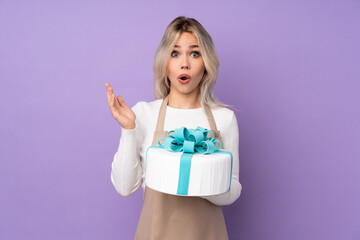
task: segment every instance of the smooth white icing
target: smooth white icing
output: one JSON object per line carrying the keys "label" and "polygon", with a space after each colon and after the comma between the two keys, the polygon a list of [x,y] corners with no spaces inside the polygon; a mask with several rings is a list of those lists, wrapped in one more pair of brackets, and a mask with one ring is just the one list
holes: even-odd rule
{"label": "smooth white icing", "polygon": [[[195,152],[191,160],[190,177],[189,181],[188,196],[207,196],[221,194],[227,192],[229,189],[231,169],[231,158],[229,154],[217,153],[217,152],[210,154],[200,154]],[[150,148],[147,152],[145,184],[152,189],[166,193],[177,195],[177,190],[179,177],[180,159],[183,152],[171,152],[162,148]]]}

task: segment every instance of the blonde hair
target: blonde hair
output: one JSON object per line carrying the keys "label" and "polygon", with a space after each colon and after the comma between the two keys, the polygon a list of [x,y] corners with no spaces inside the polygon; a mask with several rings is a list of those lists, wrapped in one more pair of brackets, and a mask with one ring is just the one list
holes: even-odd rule
{"label": "blonde hair", "polygon": [[223,103],[214,97],[214,86],[218,75],[219,61],[212,39],[208,33],[200,23],[193,18],[187,18],[183,16],[179,16],[172,21],[167,27],[163,37],[155,53],[153,69],[154,73],[154,94],[156,99],[164,98],[170,93],[170,82],[167,75],[167,67],[169,58],[176,42],[182,32],[188,32],[192,34],[197,38],[204,63],[205,69],[203,77],[199,84],[200,85],[199,100],[202,106],[205,104],[211,107],[227,107],[231,106]]}

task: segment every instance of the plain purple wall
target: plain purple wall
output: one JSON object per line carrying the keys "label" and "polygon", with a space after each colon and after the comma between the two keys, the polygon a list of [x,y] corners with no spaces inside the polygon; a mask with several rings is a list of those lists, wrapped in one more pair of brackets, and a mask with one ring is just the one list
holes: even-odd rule
{"label": "plain purple wall", "polygon": [[182,15],[196,18],[207,30],[213,38],[221,63],[215,93],[220,100],[236,106],[240,135],[240,181],[243,187],[242,195],[235,203],[223,209],[230,239],[263,240],[302,240],[306,239],[349,240],[360,239],[360,96],[360,1],[207,1],[71,1],[20,1],[0,0],[0,80],[1,131],[0,204],[0,239],[133,239],[142,206],[142,189],[125,198],[116,192],[110,180],[111,164],[121,136],[120,126],[111,116],[107,103],[105,81],[113,85],[116,94],[121,94],[129,106],[133,106],[136,101],[153,101],[153,56],[167,25],[176,17]]}

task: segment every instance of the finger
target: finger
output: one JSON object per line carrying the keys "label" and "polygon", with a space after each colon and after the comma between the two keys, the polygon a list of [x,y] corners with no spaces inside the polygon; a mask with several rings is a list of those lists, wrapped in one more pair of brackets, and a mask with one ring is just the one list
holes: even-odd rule
{"label": "finger", "polygon": [[117,98],[119,102],[120,106],[124,107],[128,107],[127,106],[123,98],[119,95],[118,97],[117,95]]}
{"label": "finger", "polygon": [[112,105],[112,102],[111,101],[113,97],[112,94],[113,94],[112,89],[110,86],[107,88],[107,93],[108,101],[109,105]]}
{"label": "finger", "polygon": [[113,102],[113,104],[114,108],[120,112],[121,111],[121,107],[118,101],[117,102],[117,98],[115,94],[113,94],[114,99],[113,97],[114,104]]}
{"label": "finger", "polygon": [[111,110],[111,111],[115,110],[114,101],[114,95],[112,94],[110,94],[110,101],[109,106]]}
{"label": "finger", "polygon": [[107,93],[107,97],[108,103],[110,106],[110,103],[111,97],[110,92],[108,85],[106,91]]}
{"label": "finger", "polygon": [[127,107],[125,103],[124,102],[124,101],[120,95],[116,97],[118,104],[117,103],[116,107],[120,113],[122,113],[124,109],[128,108]]}
{"label": "finger", "polygon": [[121,108],[119,104],[116,99],[116,95],[114,94],[112,94],[111,97],[111,106],[110,108],[113,115],[113,116],[121,114]]}
{"label": "finger", "polygon": [[[112,100],[114,100],[115,96],[113,92],[113,88],[111,87],[109,87],[109,92],[111,101]],[[113,101],[111,102],[112,106],[115,102]]]}
{"label": "finger", "polygon": [[115,99],[114,106],[118,113],[121,115],[125,113],[124,110],[127,108],[121,105],[123,103],[120,103],[121,99],[120,101],[121,97],[119,96],[115,96]]}

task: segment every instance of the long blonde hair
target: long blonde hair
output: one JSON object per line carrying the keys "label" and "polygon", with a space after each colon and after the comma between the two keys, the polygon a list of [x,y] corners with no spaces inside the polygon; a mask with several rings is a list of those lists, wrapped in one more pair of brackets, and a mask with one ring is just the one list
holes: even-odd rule
{"label": "long blonde hair", "polygon": [[211,107],[228,107],[231,105],[224,104],[214,97],[214,86],[218,75],[219,61],[212,39],[208,33],[200,23],[193,18],[187,18],[183,16],[179,16],[172,21],[167,27],[163,37],[155,53],[153,69],[154,73],[154,94],[156,99],[164,98],[170,93],[170,82],[167,75],[167,67],[169,58],[176,42],[182,32],[188,32],[193,34],[197,38],[204,63],[205,69],[203,77],[199,84],[200,86],[199,100],[202,106],[205,104]]}

